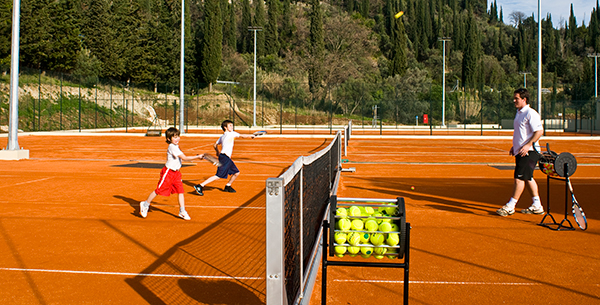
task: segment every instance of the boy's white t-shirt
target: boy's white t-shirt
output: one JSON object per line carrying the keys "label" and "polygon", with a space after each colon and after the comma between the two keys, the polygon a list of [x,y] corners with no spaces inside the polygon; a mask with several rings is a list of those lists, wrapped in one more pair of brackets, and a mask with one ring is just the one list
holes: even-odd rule
{"label": "boy's white t-shirt", "polygon": [[233,150],[234,144],[234,139],[240,136],[240,134],[234,131],[230,132],[229,131],[225,131],[223,135],[217,140],[216,144],[222,146],[220,151],[222,154],[226,154],[227,156],[231,158]]}
{"label": "boy's white t-shirt", "polygon": [[[514,121],[513,126],[514,130],[513,135],[513,154],[517,155],[519,151],[524,144],[528,142],[535,132],[543,129],[543,127],[540,116],[537,112],[528,105],[525,105],[524,107],[517,111]],[[532,150],[540,151],[539,141],[536,141],[532,146]]]}
{"label": "boy's white t-shirt", "polygon": [[183,153],[178,146],[178,145],[172,143],[168,145],[167,156],[167,160],[165,166],[170,169],[176,171],[180,169],[182,165],[182,161],[181,160],[178,156],[182,155]]}

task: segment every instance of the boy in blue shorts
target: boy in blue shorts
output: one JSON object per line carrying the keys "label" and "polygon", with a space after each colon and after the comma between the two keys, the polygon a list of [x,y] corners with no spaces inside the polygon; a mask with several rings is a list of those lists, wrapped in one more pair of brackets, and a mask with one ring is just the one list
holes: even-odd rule
{"label": "boy in blue shorts", "polygon": [[232,160],[231,157],[233,150],[234,142],[235,138],[241,137],[242,138],[254,138],[254,135],[242,135],[234,131],[233,130],[234,126],[233,122],[229,120],[222,121],[221,127],[224,133],[216,142],[213,146],[221,164],[217,169],[217,173],[200,184],[195,185],[194,187],[196,191],[200,196],[204,196],[203,188],[208,184],[219,179],[227,179],[228,176],[231,176],[224,188],[225,192],[235,193],[236,192],[231,185],[239,175],[239,171],[235,164]]}
{"label": "boy in blue shorts", "polygon": [[167,160],[165,165],[162,169],[160,175],[160,179],[156,188],[148,197],[146,201],[140,202],[140,213],[143,218],[146,218],[151,202],[157,195],[168,196],[172,194],[178,194],[179,212],[179,216],[185,220],[189,220],[191,219],[185,208],[184,197],[184,191],[180,169],[182,165],[182,161],[191,161],[203,158],[204,154],[189,157],[184,154],[180,149],[178,145],[180,141],[180,133],[178,129],[171,127],[165,133],[167,143],[169,144],[167,152]]}

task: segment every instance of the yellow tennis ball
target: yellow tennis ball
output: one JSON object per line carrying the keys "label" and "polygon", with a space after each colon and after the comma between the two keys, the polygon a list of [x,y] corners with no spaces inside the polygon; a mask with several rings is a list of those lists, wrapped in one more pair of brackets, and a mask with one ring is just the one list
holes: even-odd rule
{"label": "yellow tennis ball", "polygon": [[363,258],[365,254],[368,258],[372,253],[373,252],[372,247],[364,246],[362,247],[360,247],[362,255],[363,255]]}
{"label": "yellow tennis ball", "polygon": [[373,208],[371,207],[364,207],[364,210],[365,214],[370,215],[371,215],[375,212]]}
{"label": "yellow tennis ball", "polygon": [[354,246],[349,246],[351,247],[347,247],[347,252],[352,255],[355,255],[359,253],[361,249],[360,247]]}
{"label": "yellow tennis ball", "polygon": [[369,220],[367,220],[364,224],[366,231],[372,232],[377,231],[378,227],[378,225],[376,221],[371,219]]}
{"label": "yellow tennis ball", "polygon": [[370,240],[372,244],[376,246],[381,245],[382,245],[384,241],[384,237],[383,234],[379,233],[374,233],[376,234],[372,234]]}
{"label": "yellow tennis ball", "polygon": [[396,13],[394,17],[396,18],[394,19],[397,19],[403,16],[404,12],[402,11],[398,12],[397,15]]}
{"label": "yellow tennis ball", "polygon": [[390,206],[392,207],[385,207],[384,210],[386,214],[390,216],[394,216],[396,214],[397,210],[398,209],[394,206]]}
{"label": "yellow tennis ball", "polygon": [[390,222],[382,222],[379,226],[379,231],[384,232],[390,232],[392,227]]}
{"label": "yellow tennis ball", "polygon": [[347,249],[347,247],[343,246],[336,246],[334,249],[335,253],[338,254],[342,254],[346,253]]}
{"label": "yellow tennis ball", "polygon": [[375,213],[371,216],[376,217],[375,220],[379,225],[381,223],[383,219],[381,218],[376,218],[379,217],[383,217],[383,214],[379,212],[377,212]]}
{"label": "yellow tennis ball", "polygon": [[347,240],[347,234],[343,232],[338,232],[334,234],[334,239],[337,244],[344,244]]}
{"label": "yellow tennis ball", "polygon": [[363,244],[368,243],[370,240],[370,234],[368,233],[364,233],[360,234],[360,243]]}
{"label": "yellow tennis ball", "polygon": [[345,208],[338,208],[336,211],[336,215],[341,217],[344,218],[348,216],[347,211]]}
{"label": "yellow tennis ball", "polygon": [[386,244],[390,246],[394,246],[398,245],[399,241],[399,234],[397,233],[389,233],[387,238],[386,240]]}
{"label": "yellow tennis ball", "polygon": [[352,230],[362,230],[364,227],[364,223],[359,219],[354,219],[353,221],[352,219],[351,226]]}
{"label": "yellow tennis ball", "polygon": [[347,240],[350,245],[355,246],[359,244],[360,242],[360,234],[355,232],[348,234]]}
{"label": "yellow tennis ball", "polygon": [[391,231],[394,232],[399,232],[400,230],[398,225],[394,223],[391,223]]}
{"label": "yellow tennis ball", "polygon": [[347,212],[349,216],[361,216],[361,211],[359,207],[355,206],[351,206],[348,210]]}
{"label": "yellow tennis ball", "polygon": [[383,255],[387,252],[387,248],[383,247],[376,247],[373,252],[378,255]]}
{"label": "yellow tennis ball", "polygon": [[397,250],[397,248],[389,248],[386,252],[387,255],[386,256],[390,259],[396,259],[397,257],[397,255],[394,255],[398,253]]}
{"label": "yellow tennis ball", "polygon": [[346,231],[350,230],[351,226],[351,221],[348,219],[344,218],[337,220],[337,227],[339,230]]}
{"label": "yellow tennis ball", "polygon": [[383,259],[384,257],[384,255],[378,255],[374,254],[373,257],[377,259]]}

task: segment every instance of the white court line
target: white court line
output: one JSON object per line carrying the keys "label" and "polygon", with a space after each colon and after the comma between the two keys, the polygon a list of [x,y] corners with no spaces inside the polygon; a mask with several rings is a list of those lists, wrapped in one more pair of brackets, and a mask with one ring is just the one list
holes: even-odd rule
{"label": "white court line", "polygon": [[[25,202],[21,201],[20,203],[25,203],[32,204],[30,203],[52,205],[52,206],[61,205],[78,205],[101,206],[106,206],[110,207],[114,206],[119,207],[132,207],[128,204],[114,204],[82,203],[78,202],[74,203],[56,202],[48,202],[40,203],[37,201]],[[191,208],[200,208],[207,209],[205,208],[220,209],[248,209],[263,210],[267,207],[252,207],[230,206],[216,206],[194,205],[186,204],[186,207]],[[158,204],[154,203],[153,206],[160,207],[171,207],[176,208],[176,205],[172,205]],[[10,201],[0,201],[1,204],[15,203]]]}
{"label": "white court line", "polygon": [[223,279],[246,280],[263,280],[265,277],[246,277],[224,276],[212,276],[196,275],[174,274],[158,274],[138,273],[116,272],[87,271],[65,270],[39,269],[10,268],[0,268],[0,271],[8,271],[31,272],[58,273],[77,274],[107,275],[126,276],[133,276],[154,277],[177,278],[186,278],[209,279]]}
{"label": "white court line", "polygon": [[[495,285],[518,286],[528,286],[545,285],[540,283],[521,283],[501,282],[497,283],[493,282],[460,282],[438,281],[409,281],[409,284],[426,284],[449,285]],[[334,282],[345,282],[368,283],[394,283],[403,284],[405,281],[383,280],[343,280],[335,279]]]}
{"label": "white court line", "polygon": [[46,178],[45,178],[29,181],[13,184],[12,185],[0,186],[0,188],[8,187],[12,187],[25,184],[33,183],[50,179],[53,177],[48,177]]}

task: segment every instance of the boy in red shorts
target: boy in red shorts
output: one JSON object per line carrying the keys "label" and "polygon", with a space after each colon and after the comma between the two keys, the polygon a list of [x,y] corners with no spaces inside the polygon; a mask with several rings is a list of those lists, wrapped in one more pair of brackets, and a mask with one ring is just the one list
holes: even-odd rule
{"label": "boy in red shorts", "polygon": [[169,196],[172,194],[178,194],[179,212],[179,216],[185,220],[189,220],[191,219],[185,208],[184,197],[184,191],[180,169],[182,165],[182,161],[191,161],[203,158],[204,154],[189,157],[184,154],[180,149],[178,145],[180,141],[180,133],[178,129],[171,127],[165,133],[167,143],[169,144],[167,152],[167,161],[160,174],[160,179],[156,188],[148,197],[146,201],[140,202],[140,213],[143,218],[146,218],[150,204],[157,195],[165,196]]}

